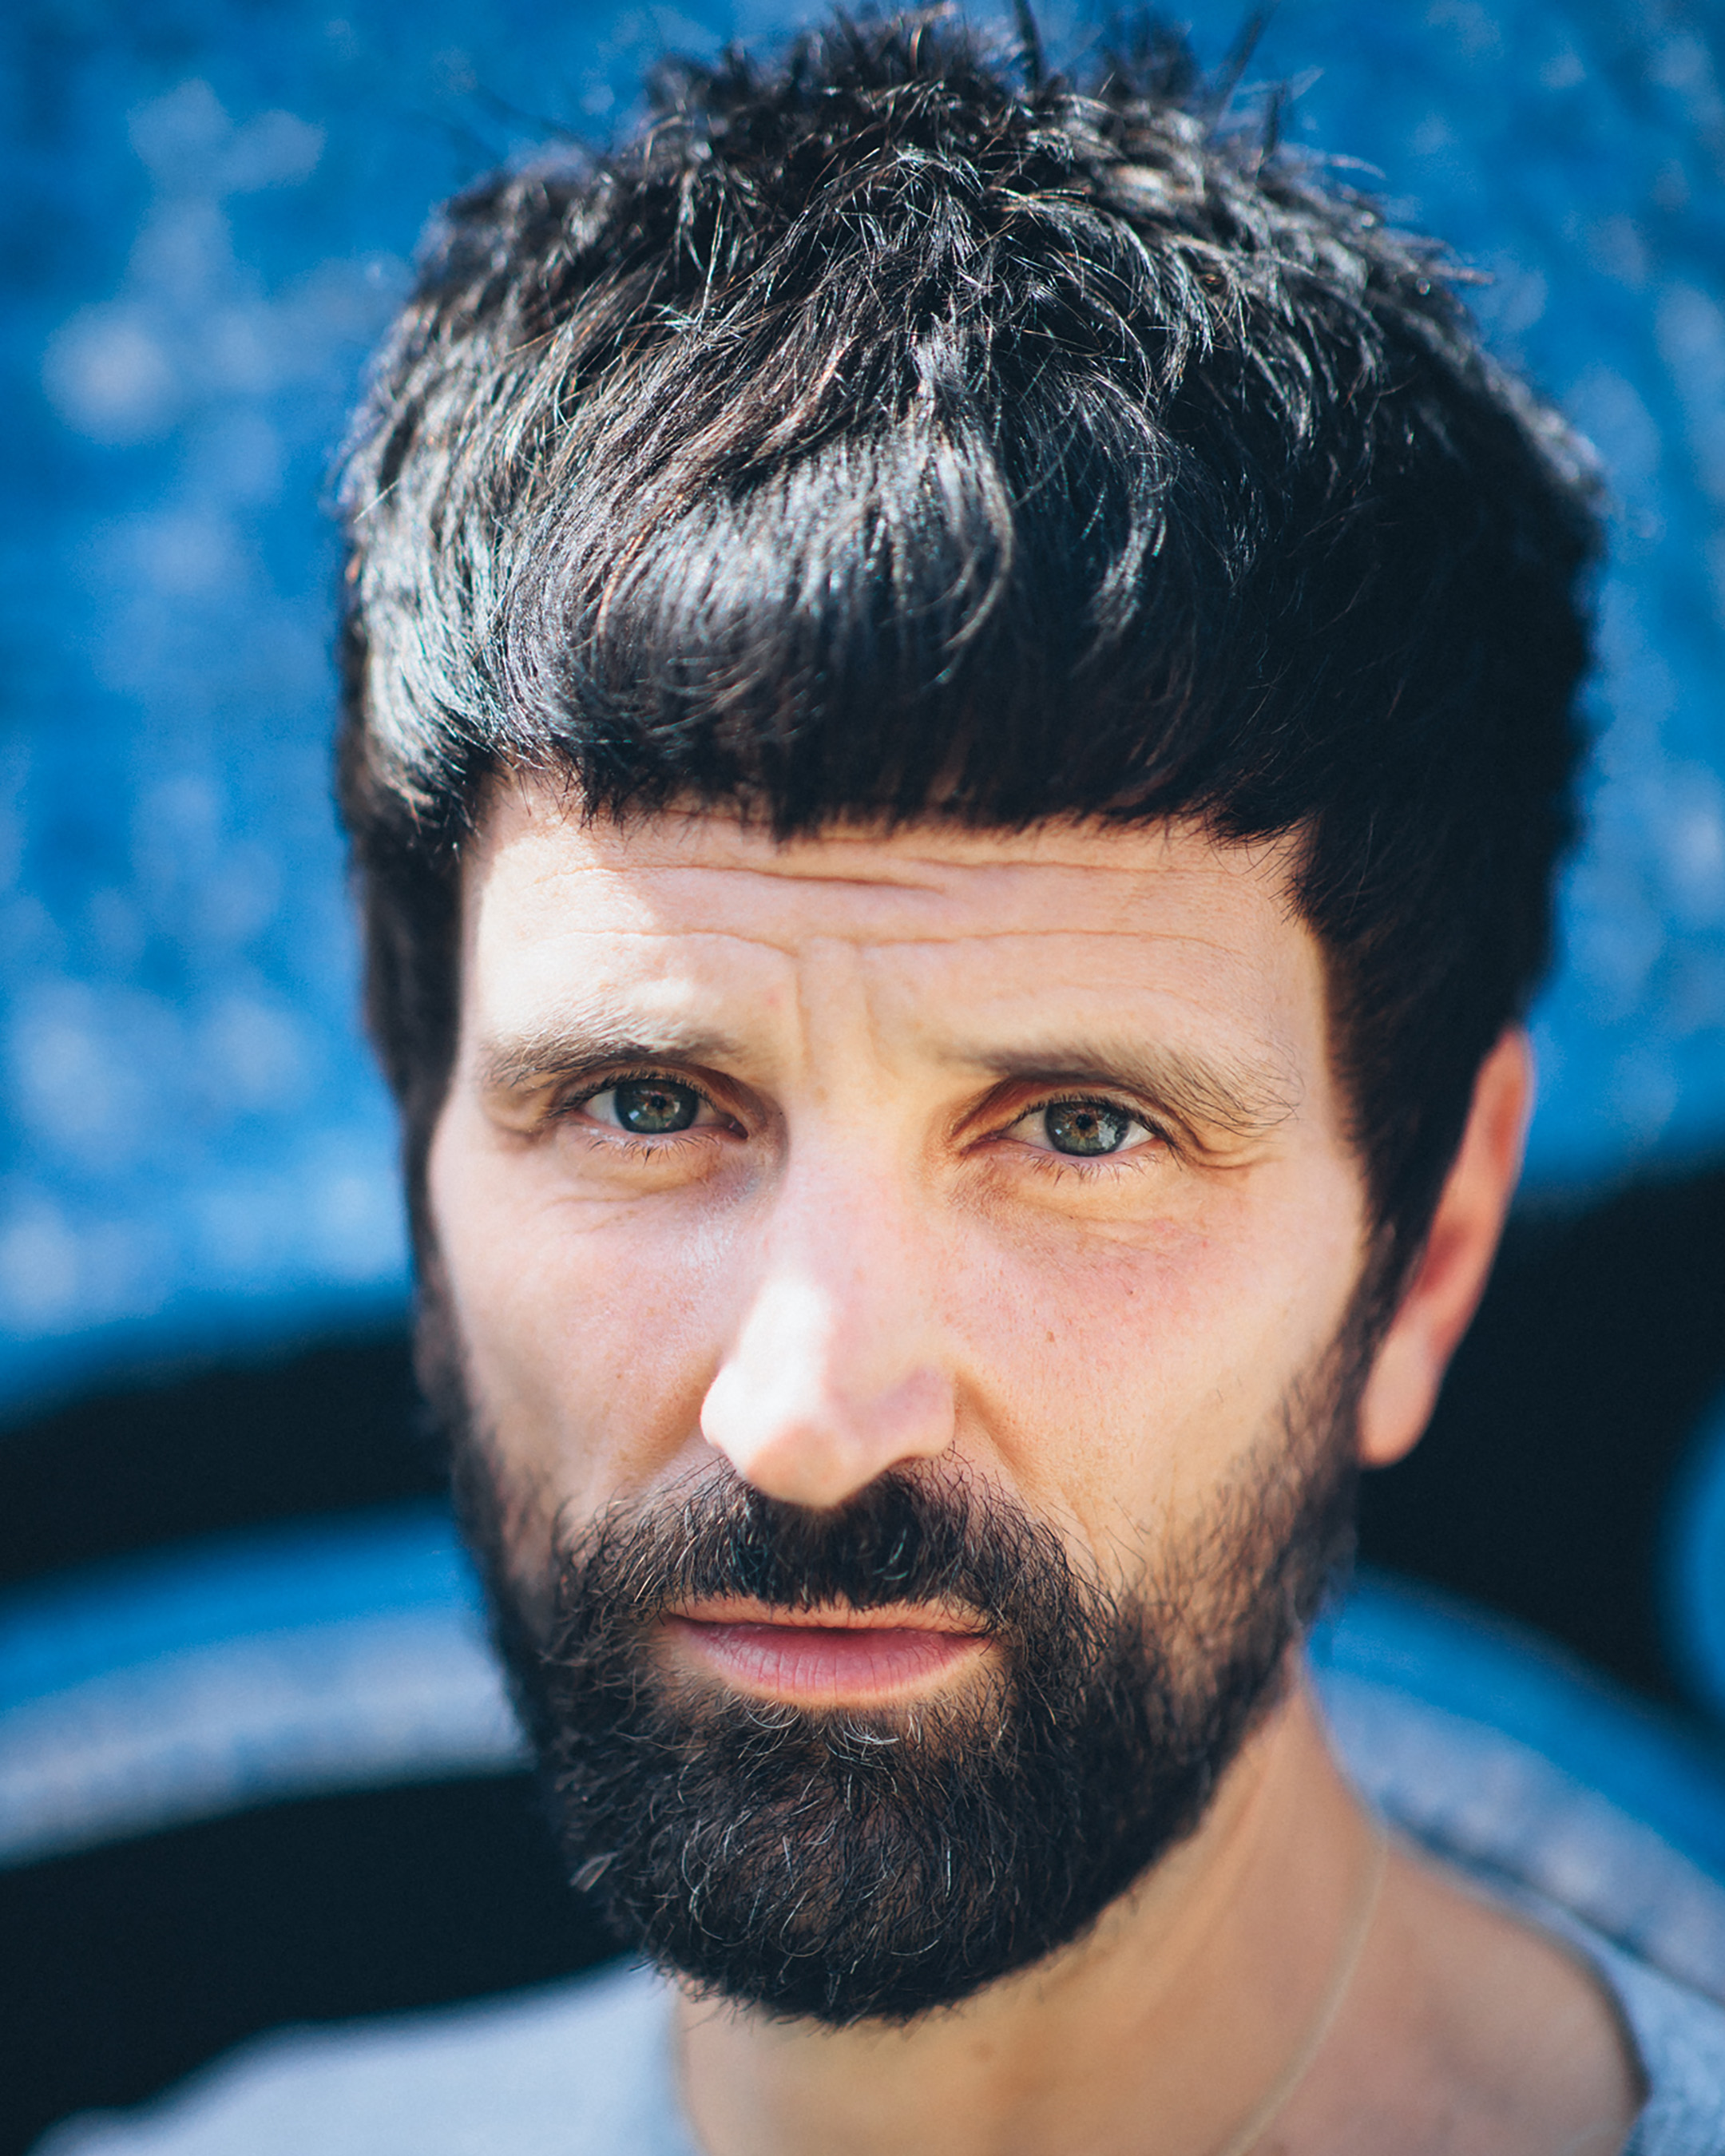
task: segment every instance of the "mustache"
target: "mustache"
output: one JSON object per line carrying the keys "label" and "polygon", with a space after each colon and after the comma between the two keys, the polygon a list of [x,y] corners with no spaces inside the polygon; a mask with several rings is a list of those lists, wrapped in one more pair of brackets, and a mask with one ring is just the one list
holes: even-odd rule
{"label": "mustache", "polygon": [[1045,1629],[1051,1604],[1070,1625],[1076,1610],[1093,1602],[1097,1589],[1078,1576],[1059,1535],[998,1489],[956,1471],[909,1467],[889,1471],[841,1507],[818,1512],[764,1496],[726,1467],[647,1504],[610,1510],[565,1553],[559,1615],[566,1625],[578,1609],[591,1622],[597,1602],[609,1625],[637,1628],[686,1603],[737,1599],[797,1614],[835,1605],[865,1610],[909,1604],[959,1611],[1005,1641],[1027,1641]]}

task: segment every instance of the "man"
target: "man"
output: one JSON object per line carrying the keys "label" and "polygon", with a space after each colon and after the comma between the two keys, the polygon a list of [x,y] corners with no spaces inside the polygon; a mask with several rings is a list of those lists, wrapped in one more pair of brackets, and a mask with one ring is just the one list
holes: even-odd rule
{"label": "man", "polygon": [[1584,460],[1555,417],[1480,356],[1434,250],[1214,113],[1173,45],[1114,57],[1085,96],[923,16],[807,38],[773,72],[739,59],[665,80],[654,127],[623,158],[501,175],[459,202],[381,364],[352,459],[344,798],[367,912],[372,1023],[400,1102],[423,1290],[422,1360],[569,1866],[646,1963],[546,2003],[255,2067],[154,2126],[75,2146],[1172,2156],[1461,2151],[1701,2156],[1725,2144],[1725,2020],[1713,2004],[1614,1952],[1558,1907],[1482,1890],[1385,1833],[1338,1768],[1301,1671],[1301,1641],[1348,1548],[1353,1476],[1413,1445],[1484,1281],[1516,1176],[1531,1081],[1519,1019],[1547,953],[1552,866],[1568,834],[1594,521]]}

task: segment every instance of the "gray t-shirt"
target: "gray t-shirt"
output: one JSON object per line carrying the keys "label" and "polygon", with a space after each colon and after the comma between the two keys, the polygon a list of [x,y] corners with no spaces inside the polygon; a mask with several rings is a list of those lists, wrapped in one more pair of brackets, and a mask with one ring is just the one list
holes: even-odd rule
{"label": "gray t-shirt", "polygon": [[[39,2145],[39,2156],[697,2156],[678,2116],[670,2067],[667,1987],[649,1972],[630,1967],[496,2005],[311,2034],[290,2030],[249,2045],[231,2061],[197,2076],[166,2104],[123,2119],[92,2118],[68,2123]],[[1600,1960],[1639,2051],[1651,2092],[1628,2156],[1719,2156],[1725,2148],[1725,2011],[1604,1946]]]}
{"label": "gray t-shirt", "polygon": [[[36,2156],[696,2156],[679,2116],[670,2061],[669,1989],[651,1973],[629,1967],[498,2002],[343,2028],[286,2031],[253,2042],[137,2113],[71,2120],[39,2144]],[[1649,2095],[1625,2156],[1725,2156],[1725,1891],[1643,1826],[1513,1739],[1383,1686],[1330,1675],[1322,1686],[1337,1744],[1363,1791],[1397,1828],[1569,1943],[1596,1966],[1638,2054]]]}

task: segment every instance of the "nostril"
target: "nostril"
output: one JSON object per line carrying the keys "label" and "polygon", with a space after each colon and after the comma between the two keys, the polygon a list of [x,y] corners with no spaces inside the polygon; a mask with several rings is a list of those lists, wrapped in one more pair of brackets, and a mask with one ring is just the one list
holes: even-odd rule
{"label": "nostril", "polygon": [[744,1480],[765,1496],[812,1510],[826,1510],[845,1504],[875,1478],[861,1460],[797,1432],[757,1449],[745,1462],[732,1457],[732,1464]]}
{"label": "nostril", "polygon": [[956,1401],[951,1378],[937,1369],[926,1368],[911,1373],[881,1404],[879,1410],[882,1420],[892,1431],[894,1441],[901,1448],[927,1455],[945,1449],[952,1440],[956,1420]]}
{"label": "nostril", "polygon": [[704,1402],[700,1426],[706,1440],[726,1456],[742,1477],[768,1496],[816,1507],[841,1503],[896,1463],[937,1455],[951,1444],[956,1424],[952,1384],[936,1370],[916,1371],[860,1408],[824,1393],[793,1399],[788,1388],[753,1388],[742,1368],[733,1364],[721,1371]]}
{"label": "nostril", "polygon": [[763,1494],[818,1507],[841,1502],[896,1463],[937,1454],[952,1442],[956,1414],[952,1385],[907,1298],[904,1278],[837,1286],[805,1268],[772,1273],[759,1285],[701,1408],[701,1434]]}

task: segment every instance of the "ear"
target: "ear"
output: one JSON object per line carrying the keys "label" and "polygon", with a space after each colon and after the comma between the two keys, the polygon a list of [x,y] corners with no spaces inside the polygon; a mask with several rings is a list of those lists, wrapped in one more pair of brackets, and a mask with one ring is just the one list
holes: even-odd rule
{"label": "ear", "polygon": [[1517,1027],[1506,1031],[1480,1067],[1461,1142],[1443,1188],[1421,1257],[1378,1350],[1361,1401],[1358,1419],[1360,1459],[1364,1466],[1386,1466],[1405,1456],[1421,1435],[1435,1407],[1443,1375],[1483,1292],[1518,1175],[1532,1092],[1532,1052],[1526,1033]]}

